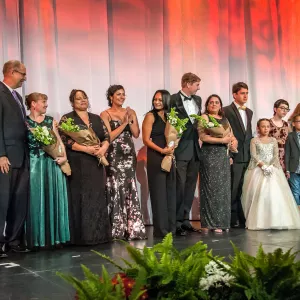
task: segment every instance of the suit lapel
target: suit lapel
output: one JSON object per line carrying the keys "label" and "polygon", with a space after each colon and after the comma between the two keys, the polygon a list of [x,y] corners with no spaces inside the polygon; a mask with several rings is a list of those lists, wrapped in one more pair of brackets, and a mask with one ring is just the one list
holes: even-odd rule
{"label": "suit lapel", "polygon": [[251,114],[249,109],[247,107],[246,109],[247,123],[247,129],[250,129],[252,133],[251,122]]}
{"label": "suit lapel", "polygon": [[188,115],[183,105],[183,102],[179,92],[177,95],[177,99],[176,104],[177,108],[182,114],[186,115],[187,118],[188,116]]}
{"label": "suit lapel", "polygon": [[[21,109],[19,105],[17,104],[15,99],[9,89],[1,82],[2,90],[2,92],[6,94],[6,95],[9,99],[8,100],[9,105],[11,106],[13,110],[16,110],[19,115],[22,119],[24,119],[26,115],[25,111],[22,104],[23,113],[24,111],[24,117],[21,111]],[[18,98],[19,98],[18,92],[17,94]],[[20,103],[21,105],[21,102]]]}
{"label": "suit lapel", "polygon": [[300,151],[300,146],[298,137],[296,132],[291,133],[293,134],[293,137],[298,148]]}
{"label": "suit lapel", "polygon": [[[232,102],[231,106],[238,119],[242,130],[245,135],[246,131],[246,130],[240,114],[235,104],[233,103]],[[248,115],[249,113],[247,115],[248,120],[247,124],[248,126],[249,122],[250,116]]]}

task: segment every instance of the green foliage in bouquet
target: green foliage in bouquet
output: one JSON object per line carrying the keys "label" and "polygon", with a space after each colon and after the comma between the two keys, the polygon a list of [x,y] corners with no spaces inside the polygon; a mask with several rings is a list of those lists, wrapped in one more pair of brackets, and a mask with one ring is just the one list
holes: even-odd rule
{"label": "green foliage in bouquet", "polygon": [[60,127],[63,130],[67,132],[79,132],[80,130],[79,126],[74,124],[74,120],[71,118],[67,118],[65,121],[61,122]]}
{"label": "green foliage in bouquet", "polygon": [[209,115],[208,114],[209,122],[207,122],[207,120],[201,116],[194,114],[193,114],[189,116],[192,117],[196,119],[202,126],[203,127],[205,128],[220,127],[220,125],[215,118]]}
{"label": "green foliage in bouquet", "polygon": [[167,120],[176,130],[178,134],[178,137],[181,137],[183,133],[187,128],[186,129],[186,125],[189,120],[189,118],[181,119],[177,116],[178,114],[178,113],[175,108],[171,108],[170,112],[167,115]]}
{"label": "green foliage in bouquet", "polygon": [[54,144],[56,142],[56,138],[54,137],[46,126],[36,126],[32,131],[32,133],[35,139],[44,145],[46,145],[46,146]]}

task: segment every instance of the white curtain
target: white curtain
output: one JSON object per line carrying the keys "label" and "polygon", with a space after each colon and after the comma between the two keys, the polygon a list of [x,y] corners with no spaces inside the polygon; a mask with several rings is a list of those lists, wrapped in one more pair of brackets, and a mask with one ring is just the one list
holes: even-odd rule
{"label": "white curtain", "polygon": [[[288,100],[292,109],[297,105],[300,92],[298,84],[300,72],[299,49],[300,23],[300,1],[284,0],[75,0],[0,0],[0,65],[10,59],[20,59],[26,64],[28,77],[22,91],[23,95],[36,91],[46,93],[50,99],[48,113],[58,119],[62,114],[71,110],[68,98],[70,91],[75,87],[86,91],[90,99],[92,112],[98,114],[107,107],[105,92],[109,85],[117,83],[125,86],[127,97],[126,104],[136,110],[141,123],[145,113],[150,109],[152,96],[156,89],[167,88],[172,94],[180,89],[180,79],[183,73],[190,71],[196,73],[202,79],[199,94],[204,101],[212,92],[220,95],[225,105],[232,101],[231,90],[232,84],[238,81],[245,81],[249,86],[249,101],[248,106],[254,110],[254,123],[260,117],[271,117],[273,104],[279,97]],[[142,185],[141,191],[143,210],[148,199],[147,180],[145,170],[146,153],[140,137],[136,142],[139,162],[137,176]],[[199,214],[197,202],[194,202],[194,219]],[[197,190],[194,201],[198,200]]]}

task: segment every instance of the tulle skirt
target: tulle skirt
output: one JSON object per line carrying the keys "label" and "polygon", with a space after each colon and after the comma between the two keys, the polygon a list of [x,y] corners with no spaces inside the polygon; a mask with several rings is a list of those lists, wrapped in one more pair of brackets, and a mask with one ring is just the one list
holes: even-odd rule
{"label": "tulle skirt", "polygon": [[242,195],[242,205],[246,220],[246,227],[251,230],[278,229],[300,229],[300,214],[297,206],[289,186],[282,169],[274,168],[273,173],[271,177],[265,177],[260,167],[255,168],[250,170],[247,170],[245,174]]}

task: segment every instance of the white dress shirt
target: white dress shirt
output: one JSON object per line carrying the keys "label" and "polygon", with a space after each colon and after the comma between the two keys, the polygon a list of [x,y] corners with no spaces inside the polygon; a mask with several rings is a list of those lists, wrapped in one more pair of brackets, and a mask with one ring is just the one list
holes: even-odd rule
{"label": "white dress shirt", "polygon": [[194,118],[191,118],[190,115],[193,114],[198,114],[199,109],[196,103],[193,98],[190,100],[184,100],[184,96],[191,98],[191,96],[187,96],[182,90],[180,91],[181,95],[180,95],[182,99],[183,105],[192,123],[194,122]]}
{"label": "white dress shirt", "polygon": [[238,104],[234,101],[233,103],[234,103],[238,110],[241,116],[245,129],[246,131],[247,127],[247,115],[245,110],[239,108],[242,106]]}

